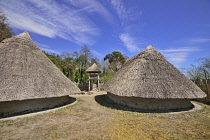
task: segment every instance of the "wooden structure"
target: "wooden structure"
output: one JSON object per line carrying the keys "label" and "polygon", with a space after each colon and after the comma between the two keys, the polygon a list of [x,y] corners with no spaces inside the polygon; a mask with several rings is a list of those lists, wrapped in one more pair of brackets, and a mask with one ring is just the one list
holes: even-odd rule
{"label": "wooden structure", "polygon": [[99,82],[100,78],[99,77],[99,73],[101,73],[101,71],[99,67],[94,63],[93,65],[86,70],[86,73],[89,73],[89,88],[88,88],[90,92],[91,88],[91,81],[96,80],[97,80],[97,87],[99,91],[100,89]]}

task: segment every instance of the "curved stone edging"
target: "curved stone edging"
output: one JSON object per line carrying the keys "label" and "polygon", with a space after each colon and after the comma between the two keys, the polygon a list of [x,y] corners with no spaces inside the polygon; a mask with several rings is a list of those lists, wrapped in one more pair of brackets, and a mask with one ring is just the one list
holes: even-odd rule
{"label": "curved stone edging", "polygon": [[22,115],[9,117],[5,118],[0,118],[0,121],[13,120],[24,118],[28,117],[32,117],[37,115],[44,114],[57,111],[58,110],[68,107],[77,103],[78,102],[76,98],[76,101],[75,101],[72,103],[59,107],[47,110],[36,112]]}
{"label": "curved stone edging", "polygon": [[174,112],[170,112],[167,114],[177,114],[184,113],[193,112],[201,110],[203,110],[203,106],[191,101],[191,102],[194,106],[195,107],[187,111]]}
{"label": "curved stone edging", "polygon": [[204,109],[204,107],[196,102],[192,101],[191,102],[191,103],[193,107],[194,108],[183,110],[158,110],[160,111],[143,110],[130,107],[118,104],[110,99],[107,95],[108,94],[103,94],[105,95],[101,95],[95,96],[95,101],[101,105],[112,109],[122,110],[127,111],[143,113],[161,113],[172,114],[187,113],[191,112],[200,111]]}

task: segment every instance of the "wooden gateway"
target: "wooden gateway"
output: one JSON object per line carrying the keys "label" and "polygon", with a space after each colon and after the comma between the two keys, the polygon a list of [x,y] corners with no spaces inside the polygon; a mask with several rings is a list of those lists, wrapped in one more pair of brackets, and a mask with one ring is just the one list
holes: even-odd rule
{"label": "wooden gateway", "polygon": [[99,82],[100,78],[99,77],[99,73],[101,73],[101,71],[99,67],[94,63],[93,65],[86,70],[86,73],[89,73],[89,80],[88,78],[89,82],[89,89],[88,89],[90,92],[91,88],[91,79],[92,81],[97,80],[97,87],[99,91],[100,89]]}

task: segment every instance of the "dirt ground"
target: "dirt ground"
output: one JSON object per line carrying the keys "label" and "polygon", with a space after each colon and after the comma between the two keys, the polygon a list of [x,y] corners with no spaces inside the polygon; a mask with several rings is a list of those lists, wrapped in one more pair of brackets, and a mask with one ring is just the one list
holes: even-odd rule
{"label": "dirt ground", "polygon": [[90,140],[94,139],[118,139],[122,140],[141,139],[175,139],[173,140],[190,139],[195,140],[199,139],[204,140],[202,139],[210,140],[210,106],[199,103],[205,109],[198,111],[178,114],[158,113],[146,113],[136,112],[117,105],[108,101],[106,95],[102,95],[102,93],[91,95],[76,95],[74,96],[79,101],[75,104],[66,108],[58,110],[58,111],[20,119],[7,121],[0,121],[0,140],[30,140],[28,139],[37,140],[60,139],[64,140],[75,139],[86,139]]}

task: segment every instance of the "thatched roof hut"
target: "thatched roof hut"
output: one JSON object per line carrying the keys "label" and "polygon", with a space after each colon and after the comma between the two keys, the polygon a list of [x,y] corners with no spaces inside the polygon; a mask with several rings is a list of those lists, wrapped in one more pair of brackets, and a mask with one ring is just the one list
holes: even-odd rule
{"label": "thatched roof hut", "polygon": [[[46,99],[57,98],[66,96],[80,92],[79,88],[63,74],[39,48],[31,39],[28,32],[25,32],[21,34],[14,37],[3,40],[0,44],[0,104],[0,114],[4,109],[2,107],[7,107],[3,103],[7,103],[11,104],[16,101],[17,102],[29,100],[33,101],[36,99]],[[35,102],[28,110],[36,107]],[[25,106],[30,105],[28,102]],[[6,111],[11,109],[7,108]],[[45,101],[40,104],[44,104]],[[18,106],[17,104],[13,106]]]}
{"label": "thatched roof hut", "polygon": [[86,73],[101,73],[101,71],[99,67],[94,63],[93,65],[86,70]]}
{"label": "thatched roof hut", "polygon": [[[174,109],[189,108],[191,105],[189,99],[202,98],[206,97],[205,93],[190,80],[175,67],[166,60],[163,55],[159,52],[152,46],[148,46],[147,48],[127,61],[123,66],[104,86],[105,90],[108,92],[108,96],[113,100],[121,104],[127,105],[135,108],[156,110],[157,109]],[[136,100],[134,101],[127,101],[129,100]]]}

